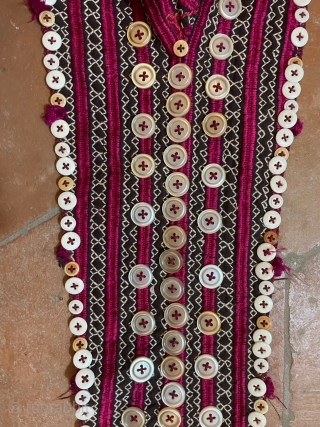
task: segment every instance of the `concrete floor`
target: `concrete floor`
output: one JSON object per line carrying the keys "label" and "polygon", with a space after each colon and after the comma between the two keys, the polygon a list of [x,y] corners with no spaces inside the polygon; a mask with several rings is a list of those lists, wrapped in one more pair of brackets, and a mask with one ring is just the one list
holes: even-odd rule
{"label": "concrete floor", "polygon": [[[0,188],[2,201],[0,211],[0,308],[0,342],[5,349],[0,360],[0,425],[8,427],[29,425],[47,427],[74,425],[74,410],[68,400],[55,400],[68,386],[68,379],[72,373],[67,304],[68,296],[62,288],[63,271],[58,268],[54,255],[54,247],[58,242],[59,227],[56,200],[57,195],[54,146],[54,140],[47,127],[39,118],[50,94],[44,82],[45,74],[41,61],[43,55],[40,26],[35,22],[29,22],[30,14],[20,0],[3,0],[1,9],[0,47],[1,116],[2,154],[0,158]],[[320,88],[319,84],[320,66],[320,1],[313,0],[309,8],[311,16],[308,26],[310,41],[304,51],[305,77],[302,83],[302,94],[299,98],[299,117],[304,123],[305,129],[292,146],[286,177],[289,185],[282,214],[281,238],[280,246],[287,249],[283,256],[292,269],[291,280],[278,282],[274,298],[275,306],[272,312],[273,324],[273,353],[270,363],[272,367],[271,375],[276,386],[276,393],[288,409],[284,409],[277,400],[273,401],[276,411],[271,406],[268,425],[274,427],[319,426],[319,395],[320,373],[318,366],[320,354],[318,322],[320,311],[319,281],[320,277],[320,230],[318,216],[320,205],[320,151],[318,147],[320,138],[319,114],[320,110]]]}

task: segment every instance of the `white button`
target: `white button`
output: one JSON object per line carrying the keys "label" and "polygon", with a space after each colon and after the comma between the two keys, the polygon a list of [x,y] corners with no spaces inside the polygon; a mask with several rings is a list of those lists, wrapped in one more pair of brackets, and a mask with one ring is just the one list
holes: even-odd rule
{"label": "white button", "polygon": [[154,371],[154,365],[151,359],[142,356],[137,358],[131,363],[130,368],[130,375],[132,379],[136,382],[141,383],[148,381],[153,375]]}
{"label": "white button", "polygon": [[220,0],[219,3],[219,12],[222,17],[228,20],[233,20],[237,18],[241,12],[242,8],[242,5],[241,0]]}
{"label": "white button", "polygon": [[[75,207],[77,203],[77,199],[74,193],[73,193],[69,191],[65,191],[60,194],[58,198],[58,203],[59,207],[65,211],[70,211]],[[69,231],[70,231],[69,227],[68,230]]]}
{"label": "white button", "polygon": [[265,400],[259,399],[258,400],[254,402],[254,407],[255,411],[259,412],[260,413],[265,414],[267,413],[269,408],[267,402]]}
{"label": "white button", "polygon": [[266,212],[263,218],[263,223],[265,227],[271,230],[279,227],[281,223],[281,217],[279,213],[275,211],[269,211],[267,212]]}
{"label": "white button", "polygon": [[174,356],[168,356],[163,359],[163,360],[160,367],[160,371],[162,375],[166,378],[171,381],[176,380],[182,377],[185,369],[183,361],[178,357]]}
{"label": "white button", "polygon": [[202,427],[219,427],[222,425],[223,419],[222,413],[216,407],[212,406],[207,406],[202,409],[199,415],[199,422]]}
{"label": "white button", "polygon": [[216,313],[209,311],[205,311],[200,314],[197,320],[197,326],[201,333],[205,334],[206,335],[213,335],[217,333],[220,329],[221,325],[221,323],[220,319]]}
{"label": "white button", "polygon": [[82,390],[78,392],[77,392],[75,396],[75,402],[79,405],[84,405],[88,404],[91,398],[91,393],[86,390]]}
{"label": "white button", "polygon": [[140,178],[147,178],[151,176],[154,172],[155,170],[155,163],[153,159],[150,155],[144,154],[138,154],[132,159],[131,164],[131,168],[134,175]]}
{"label": "white button", "polygon": [[259,289],[260,293],[264,295],[268,295],[268,296],[273,294],[274,292],[274,286],[272,282],[264,280],[259,285]]}
{"label": "white button", "polygon": [[87,322],[81,317],[75,317],[70,321],[69,326],[71,333],[77,336],[83,335],[86,332],[87,328]]}
{"label": "white button", "polygon": [[298,102],[295,100],[287,100],[284,105],[284,109],[292,111],[296,113],[298,112],[299,108]]}
{"label": "white button", "polygon": [[168,73],[168,79],[169,83],[173,88],[178,89],[184,89],[189,86],[192,80],[192,72],[190,68],[186,65],[184,64],[177,64],[170,68],[170,69]]}
{"label": "white button", "polygon": [[62,157],[64,158],[59,158],[56,163],[56,168],[59,174],[63,176],[69,176],[73,174],[75,170],[76,166],[75,162],[70,158],[68,157]]}
{"label": "white button", "polygon": [[226,174],[224,170],[220,165],[216,164],[208,164],[203,170],[201,176],[203,181],[205,185],[211,188],[214,188],[219,187],[222,185],[226,178]]}
{"label": "white button", "polygon": [[310,15],[307,9],[303,8],[300,8],[296,10],[295,15],[295,19],[300,23],[305,23],[309,20],[310,16]]}
{"label": "white button", "polygon": [[73,363],[75,367],[81,369],[88,368],[92,362],[92,357],[91,352],[86,349],[84,349],[76,352],[73,357]]}
{"label": "white button", "polygon": [[145,311],[140,311],[134,315],[131,322],[131,326],[133,330],[137,335],[142,336],[147,336],[151,334],[154,330],[156,325],[155,324],[155,320],[154,318],[149,312]]}
{"label": "white button", "polygon": [[[275,176],[271,178],[270,182],[270,186],[273,191],[281,194],[285,192],[287,188],[287,182],[284,177],[280,176]],[[282,156],[281,159],[283,159]]]}
{"label": "white button", "polygon": [[179,411],[175,409],[166,407],[162,409],[161,409],[157,417],[158,424],[162,427],[179,427],[181,423],[181,415]]}
{"label": "white button", "polygon": [[189,180],[185,174],[179,172],[175,172],[167,176],[165,183],[165,187],[167,191],[167,192],[173,196],[181,196],[185,194],[186,194],[189,189]]}
{"label": "white button", "polygon": [[176,118],[171,119],[168,124],[167,127],[167,134],[168,136],[172,141],[180,143],[188,139],[191,133],[191,125],[186,119],[178,117],[174,117]]}
{"label": "white button", "polygon": [[270,345],[263,342],[257,342],[253,345],[252,350],[253,353],[256,357],[264,359],[269,357],[271,354],[271,349]]}
{"label": "white button", "polygon": [[261,374],[266,373],[269,369],[269,364],[267,360],[261,358],[254,360],[254,369],[255,369],[257,373]]}
{"label": "white button", "polygon": [[184,292],[184,288],[183,284],[180,279],[173,277],[169,277],[165,279],[164,279],[160,287],[160,291],[163,297],[167,300],[171,302],[174,302],[179,300],[182,296]]}
{"label": "white button", "polygon": [[165,229],[163,233],[163,242],[169,249],[173,249],[177,250],[182,248],[185,245],[187,241],[187,237],[185,231],[180,227],[174,225]]}
{"label": "white button", "polygon": [[139,138],[144,139],[148,138],[154,133],[155,129],[155,123],[153,118],[148,114],[142,113],[144,114],[139,114],[134,117],[132,121],[131,126],[133,133]]}
{"label": "white button", "polygon": [[292,128],[297,122],[298,119],[296,113],[293,112],[288,110],[284,110],[279,114],[278,119],[278,121],[279,125],[286,129]]}
{"label": "white button", "polygon": [[87,368],[78,371],[75,378],[76,385],[82,390],[84,389],[88,389],[94,384],[95,380],[95,376],[92,370]]}
{"label": "white button", "polygon": [[282,147],[286,147],[290,146],[293,142],[294,140],[294,136],[291,130],[289,129],[281,129],[277,132],[276,139],[277,143]]}
{"label": "white button", "polygon": [[186,347],[186,339],[184,335],[178,331],[174,330],[172,330],[164,334],[162,341],[162,346],[164,351],[170,355],[178,355],[182,353],[185,349]]}
{"label": "white button", "polygon": [[272,300],[269,296],[261,295],[255,299],[254,304],[255,309],[260,313],[268,313],[272,310],[273,306],[273,304]]}
{"label": "white button", "polygon": [[195,364],[195,371],[197,375],[201,378],[206,379],[210,379],[216,376],[217,373],[219,368],[217,360],[212,355],[208,354],[202,354],[196,359]]}
{"label": "white button", "polygon": [[169,146],[168,146],[164,152],[163,154],[163,158],[164,162],[169,168],[174,169],[178,169],[182,167],[186,164],[187,160],[187,152],[184,147],[181,146],[177,144],[173,144]]}
{"label": "white button", "polygon": [[267,330],[263,329],[257,329],[253,334],[253,340],[255,343],[258,342],[263,342],[269,345],[270,345],[272,341],[272,337],[271,333]]}
{"label": "white button", "polygon": [[69,303],[68,307],[71,314],[76,315],[80,314],[83,310],[83,303],[81,301],[77,300],[73,300]]}
{"label": "white button", "polygon": [[210,41],[209,46],[209,50],[212,56],[217,59],[220,60],[224,60],[226,59],[232,54],[233,50],[233,43],[231,39],[227,36],[223,34],[216,34]]}
{"label": "white button", "polygon": [[300,83],[296,82],[285,82],[283,86],[282,87],[282,93],[284,97],[291,100],[295,99],[300,95],[301,91],[301,87]]}
{"label": "white button", "polygon": [[185,115],[189,112],[191,104],[190,100],[187,94],[186,94],[182,92],[176,92],[171,94],[166,103],[166,107],[170,115],[174,117],[181,117]]}
{"label": "white button", "polygon": [[168,325],[174,328],[178,328],[184,326],[187,322],[189,320],[189,316],[186,308],[184,305],[177,303],[173,303],[166,307],[166,308],[164,312],[164,318]]}
{"label": "white button", "polygon": [[62,236],[61,241],[62,246],[67,250],[73,250],[77,249],[80,245],[81,241],[79,236],[77,233],[73,232],[67,232]]}
{"label": "white button", "polygon": [[259,246],[257,250],[257,254],[260,260],[269,262],[273,260],[276,256],[276,250],[274,246],[272,244],[268,243],[264,243],[260,245]]}
{"label": "white button", "polygon": [[295,47],[302,47],[306,45],[308,41],[309,35],[308,37],[308,33],[306,29],[301,27],[298,27],[294,29],[291,34],[291,40]]}
{"label": "white button", "polygon": [[309,2],[310,4],[311,0],[293,0],[293,2],[295,5],[303,7],[309,5]]}
{"label": "white button", "polygon": [[163,203],[162,207],[162,211],[165,218],[170,221],[177,221],[181,219],[185,216],[186,212],[186,206],[185,202],[181,199],[176,197],[170,197]]}
{"label": "white button", "polygon": [[72,295],[76,295],[82,292],[84,288],[84,283],[81,278],[76,277],[72,277],[68,279],[65,284],[65,288],[68,293]]}
{"label": "white button", "polygon": [[81,406],[81,407],[77,409],[75,413],[75,417],[80,420],[84,421],[88,420],[94,416],[95,412],[93,408],[89,406]]}
{"label": "white button", "polygon": [[135,66],[132,71],[131,77],[136,87],[143,89],[150,88],[154,83],[156,79],[156,74],[154,69],[151,65],[144,63],[140,63]]}
{"label": "white button", "polygon": [[130,284],[139,289],[142,289],[148,287],[151,283],[153,279],[153,275],[151,270],[147,266],[142,264],[138,264],[133,267],[130,271],[128,277]]}
{"label": "white button", "polygon": [[265,427],[267,423],[266,418],[264,415],[258,412],[251,412],[248,416],[248,422],[251,427]]}
{"label": "white button", "polygon": [[75,229],[76,225],[76,221],[73,217],[69,216],[65,216],[61,219],[60,224],[61,228],[66,231],[72,231]]}
{"label": "white button", "polygon": [[275,195],[270,196],[269,201],[269,206],[273,209],[280,209],[283,205],[284,201],[282,196],[278,194],[273,194]]}
{"label": "white button", "polygon": [[260,262],[262,263],[258,263],[255,268],[255,273],[259,279],[263,280],[267,280],[271,279],[274,275],[273,267],[270,263],[266,262]]}
{"label": "white button", "polygon": [[286,159],[280,156],[276,156],[278,157],[273,157],[269,162],[269,169],[272,174],[277,175],[281,175],[285,171],[287,167],[287,163]]}
{"label": "white button", "polygon": [[56,70],[59,66],[59,59],[56,55],[52,54],[47,54],[43,59],[43,63],[45,67],[49,70]]}
{"label": "white button", "polygon": [[63,73],[57,70],[51,70],[53,71],[49,71],[46,76],[46,82],[49,88],[53,89],[54,90],[58,90],[64,87],[66,82],[65,77]]}
{"label": "white button", "polygon": [[121,422],[124,427],[143,427],[145,423],[145,417],[144,413],[140,408],[136,407],[127,407],[123,412],[121,418]]}
{"label": "white button", "polygon": [[131,218],[134,223],[139,226],[144,227],[150,225],[153,221],[155,217],[155,214],[153,209],[151,205],[147,204],[148,203],[140,202],[142,203],[138,203],[132,208],[131,213]]}
{"label": "white button", "polygon": [[288,66],[285,71],[285,77],[288,81],[289,82],[300,82],[304,76],[304,71],[302,67],[300,65],[296,64],[292,64]]}
{"label": "white button", "polygon": [[53,6],[56,2],[58,0],[45,0],[45,4],[51,6]]}
{"label": "white button", "polygon": [[70,153],[70,147],[67,143],[63,142],[60,142],[55,145],[55,152],[57,156],[63,158],[63,157],[67,157]]}
{"label": "white button", "polygon": [[215,265],[210,264],[203,267],[200,271],[199,276],[199,280],[202,285],[203,286],[209,289],[214,289],[221,285],[221,284],[223,280],[223,273],[221,269]]}
{"label": "white button", "polygon": [[251,379],[248,383],[248,390],[250,394],[256,397],[261,397],[265,395],[266,391],[266,387],[265,382],[257,378],[253,378],[255,379]]}
{"label": "white button", "polygon": [[46,31],[42,37],[42,43],[45,48],[46,49],[50,51],[54,51],[58,50],[61,46],[62,42],[62,40],[59,34],[53,31]]}
{"label": "white button", "polygon": [[223,99],[229,94],[230,88],[230,84],[227,78],[221,75],[217,74],[213,75],[207,80],[205,88],[207,95],[212,99],[218,100]]}
{"label": "white button", "polygon": [[58,138],[62,138],[66,137],[69,133],[69,127],[68,123],[64,120],[56,120],[51,126],[50,130],[54,137]]}
{"label": "white button", "polygon": [[177,272],[182,268],[183,262],[183,261],[182,257],[180,253],[174,250],[170,249],[168,249],[160,254],[159,261],[159,263],[161,267],[165,272],[169,273],[173,273]]}
{"label": "white button", "polygon": [[201,230],[202,231],[207,234],[211,234],[215,233],[221,228],[222,224],[222,219],[219,213],[213,210],[209,209],[207,209],[202,212],[198,217],[198,226]]}
{"label": "white button", "polygon": [[169,407],[173,408],[177,408],[181,406],[184,402],[185,400],[185,391],[183,387],[183,386],[176,382],[168,382],[163,388],[161,393],[161,397],[164,404]]}
{"label": "white button", "polygon": [[218,137],[220,136],[226,131],[227,127],[227,121],[224,115],[220,114],[222,113],[212,112],[214,113],[209,113],[204,119],[202,123],[203,131],[210,137]]}

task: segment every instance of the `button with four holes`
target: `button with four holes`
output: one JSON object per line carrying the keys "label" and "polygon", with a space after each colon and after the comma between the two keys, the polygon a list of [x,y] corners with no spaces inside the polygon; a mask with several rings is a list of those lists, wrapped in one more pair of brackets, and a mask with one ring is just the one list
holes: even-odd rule
{"label": "button with four holes", "polygon": [[258,399],[258,400],[254,402],[254,407],[255,411],[259,412],[263,414],[265,414],[267,413],[269,408],[267,402],[261,399]]}
{"label": "button with four holes", "polygon": [[272,324],[271,319],[267,316],[261,316],[257,319],[256,324],[258,328],[269,330],[270,328],[271,330]]}
{"label": "button with four holes", "polygon": [[291,130],[289,129],[281,129],[277,132],[276,137],[276,141],[280,147],[286,147],[290,146],[293,142],[294,140],[294,136]]}
{"label": "button with four holes", "polygon": [[144,63],[140,63],[135,66],[132,71],[131,76],[133,82],[138,88],[145,89],[150,88],[154,83],[156,79],[156,74],[154,69],[151,65]]}
{"label": "button with four holes", "polygon": [[72,231],[75,229],[76,225],[76,221],[73,217],[69,216],[65,216],[61,219],[60,224],[61,228],[66,231]]}
{"label": "button with four holes", "polygon": [[300,82],[304,76],[304,72],[303,67],[297,64],[292,64],[288,66],[287,67],[285,71],[285,78],[286,78],[288,82]]}
{"label": "button with four holes", "polygon": [[302,47],[306,45],[308,41],[309,36],[307,31],[306,29],[301,27],[298,27],[294,29],[291,34],[291,40],[294,46],[298,47]]}
{"label": "button with four holes", "polygon": [[82,390],[78,392],[77,392],[75,396],[75,402],[79,405],[84,405],[88,404],[91,398],[91,393],[86,390]]}
{"label": "button with four holes", "polygon": [[256,357],[264,359],[269,357],[271,354],[271,349],[270,345],[263,342],[257,342],[253,344],[252,351],[253,353]]}
{"label": "button with four holes", "polygon": [[64,191],[66,192],[61,193],[58,198],[58,204],[60,208],[66,211],[70,211],[71,210],[75,207],[77,203],[77,199],[75,194],[69,191]]}
{"label": "button with four holes", "polygon": [[296,82],[290,82],[288,81],[287,83],[286,81],[282,87],[282,95],[288,99],[293,100],[297,98],[300,95],[301,91],[301,87],[300,83]]}
{"label": "button with four holes", "polygon": [[310,16],[310,15],[307,9],[303,8],[300,8],[295,11],[295,19],[300,23],[305,23],[309,20]]}
{"label": "button with four holes", "polygon": [[256,397],[260,397],[265,395],[266,391],[266,387],[265,382],[258,378],[253,378],[255,379],[251,379],[248,383],[248,390],[251,395]]}
{"label": "button with four holes", "polygon": [[277,244],[278,240],[278,234],[274,231],[268,231],[264,234],[263,238],[265,243],[272,243],[273,245]]}
{"label": "button with four holes", "polygon": [[86,332],[87,328],[87,324],[86,320],[81,317],[75,317],[70,321],[69,326],[71,333],[77,336],[83,335]]}
{"label": "button with four holes", "polygon": [[161,409],[159,413],[158,412],[157,420],[160,427],[179,427],[182,421],[180,412],[173,408],[164,407],[166,408]]}
{"label": "button with four holes", "polygon": [[212,163],[213,164],[208,164],[203,170],[201,175],[203,183],[207,186],[211,188],[215,188],[221,186],[225,180],[226,178],[226,174],[224,170],[220,165]]}
{"label": "button with four holes", "polygon": [[76,295],[82,292],[84,288],[84,283],[81,279],[77,277],[73,277],[68,279],[65,284],[65,288],[68,293],[74,295]]}
{"label": "button with four holes", "polygon": [[69,303],[68,307],[71,314],[76,315],[80,314],[83,310],[83,303],[79,300],[73,300]]}
{"label": "button with four holes", "polygon": [[171,94],[167,100],[166,105],[166,107],[170,115],[174,117],[181,117],[185,115],[189,112],[191,104],[190,100],[187,94],[186,94],[182,92],[176,92]]}
{"label": "button with four holes", "polygon": [[200,314],[197,320],[197,326],[200,331],[201,332],[206,335],[213,335],[217,333],[220,329],[221,325],[221,323],[220,319],[216,313],[209,311],[205,311]]}
{"label": "button with four holes", "polygon": [[181,196],[185,194],[186,194],[189,189],[189,181],[188,177],[184,174],[180,172],[175,172],[167,176],[165,183],[165,187],[167,191],[167,192],[173,196]]}
{"label": "button with four holes", "polygon": [[199,276],[199,280],[202,285],[203,286],[209,289],[214,289],[221,285],[221,284],[223,280],[223,272],[218,266],[209,264],[209,265],[204,266],[200,271]]}
{"label": "button with four holes", "polygon": [[61,46],[62,44],[62,40],[59,34],[53,31],[46,31],[42,37],[42,43],[45,49],[49,50],[50,51],[54,51],[58,50]]}
{"label": "button with four holes", "polygon": [[292,111],[296,113],[298,112],[299,108],[298,102],[295,100],[287,100],[284,105],[284,109]]}
{"label": "button with four holes", "polygon": [[173,225],[165,229],[163,233],[163,242],[169,249],[173,249],[177,250],[182,248],[186,243],[187,241],[187,237],[185,232],[181,227]]}
{"label": "button with four holes", "polygon": [[257,373],[262,374],[266,373],[269,369],[269,365],[268,361],[262,358],[259,358],[254,361],[254,368]]}
{"label": "button with four holes", "polygon": [[82,349],[86,349],[88,346],[87,340],[85,338],[79,337],[73,341],[72,347],[75,352],[76,352]]}
{"label": "button with four holes", "polygon": [[196,359],[195,364],[195,371],[197,375],[201,378],[206,379],[210,379],[216,376],[217,373],[219,368],[216,358],[209,354],[202,354]]}
{"label": "button with four holes", "polygon": [[52,12],[48,11],[41,11],[39,15],[39,21],[42,26],[47,27],[51,27],[55,22],[55,16]]}
{"label": "button with four holes", "polygon": [[76,168],[76,164],[75,163],[71,158],[67,157],[62,157],[64,158],[59,158],[56,163],[56,168],[59,174],[64,176],[68,176],[73,174]]}
{"label": "button with four holes", "polygon": [[55,55],[50,53],[50,54],[45,55],[45,56],[43,59],[43,63],[45,67],[49,70],[56,70],[59,66],[59,58]]}
{"label": "button with four holes", "polygon": [[189,122],[185,119],[181,117],[176,117],[172,119],[168,122],[167,129],[167,134],[168,136],[172,141],[180,143],[188,139],[191,134],[191,126]]}
{"label": "button with four holes", "polygon": [[148,287],[151,283],[153,279],[153,275],[151,269],[147,266],[142,264],[138,264],[133,267],[130,271],[128,277],[130,284],[134,286],[135,288],[142,289]]}
{"label": "button with four holes", "polygon": [[146,336],[151,334],[155,329],[155,320],[154,318],[149,312],[145,311],[140,311],[134,315],[131,322],[131,326],[133,330],[137,335],[142,336]]}
{"label": "button with four holes", "polygon": [[272,336],[270,332],[266,330],[261,329],[257,329],[253,334],[253,341],[256,342],[263,342],[269,345],[271,344],[272,340]]}
{"label": "button with four holes", "polygon": [[180,57],[184,57],[188,52],[189,48],[188,43],[184,40],[179,40],[177,41],[176,41],[173,47],[173,51],[176,56]]}
{"label": "button with four holes", "polygon": [[76,352],[73,357],[73,363],[75,367],[81,369],[88,368],[92,362],[92,356],[91,352],[86,349],[83,349]]}
{"label": "button with four holes", "polygon": [[[61,239],[61,244],[66,250],[70,250],[71,251],[77,249],[80,245],[81,241],[79,236],[77,233],[73,232],[68,232],[64,234]],[[61,193],[64,194],[66,193]]]}
{"label": "button with four holes", "polygon": [[263,280],[267,280],[271,279],[274,275],[273,266],[268,262],[260,262],[262,263],[258,263],[255,268],[255,273],[259,279]]}
{"label": "button with four holes", "polygon": [[219,60],[223,60],[227,59],[232,53],[233,51],[233,43],[231,39],[227,36],[223,34],[216,34],[210,41],[209,46],[209,50],[210,52],[213,57]]}
{"label": "button with four holes", "polygon": [[132,121],[131,126],[133,133],[138,137],[142,139],[144,139],[148,138],[154,133],[155,129],[155,123],[153,117],[148,114],[143,113],[135,116]]}
{"label": "button with four holes", "polygon": [[214,75],[213,75],[207,80],[205,88],[207,95],[212,99],[218,100],[223,99],[229,94],[230,88],[230,84],[227,78],[222,75],[216,74]]}
{"label": "button with four holes", "polygon": [[171,330],[171,331],[165,333],[165,334],[162,339],[162,346],[164,351],[170,355],[178,355],[182,353],[185,349],[186,347],[186,339],[184,335],[180,332],[175,330]]}
{"label": "button with four holes", "polygon": [[150,155],[144,154],[138,154],[132,159],[131,164],[131,169],[134,175],[140,178],[147,178],[151,176],[154,172],[155,170],[155,163],[153,159]]}
{"label": "button with four holes", "polygon": [[277,156],[283,157],[287,160],[289,157],[289,152],[286,148],[282,147],[280,147],[275,151],[274,155]]}
{"label": "button with four holes", "polygon": [[64,267],[64,270],[65,274],[71,277],[72,277],[76,276],[79,272],[79,267],[78,263],[71,261],[72,262],[68,262]]}
{"label": "button with four holes", "polygon": [[181,406],[184,402],[185,400],[185,391],[183,387],[183,386],[176,382],[168,382],[163,388],[161,393],[161,397],[164,404],[169,407],[173,408],[177,408]]}
{"label": "button with four holes", "polygon": [[152,360],[147,357],[142,356],[137,358],[131,363],[130,368],[130,375],[132,379],[136,382],[141,383],[148,381],[153,375],[154,371],[154,365],[152,361]]}
{"label": "button with four holes", "polygon": [[309,2],[310,4],[311,0],[293,0],[293,2],[295,5],[303,7],[309,5]]}
{"label": "button with four holes", "polygon": [[46,82],[49,88],[53,89],[54,90],[58,90],[64,87],[66,82],[64,74],[60,71],[56,70],[51,70],[53,71],[49,71],[46,76]]}
{"label": "button with four holes", "polygon": [[202,427],[219,427],[221,426],[223,422],[223,418],[222,414],[219,409],[213,406],[207,406],[202,409],[199,415],[199,422]]}
{"label": "button with four holes", "polygon": [[270,182],[270,186],[272,190],[276,193],[280,193],[281,194],[285,192],[287,188],[287,182],[285,178],[281,176],[275,176],[271,178]]}
{"label": "button with four holes", "polygon": [[44,2],[46,5],[53,6],[56,2],[58,0],[45,0]]}
{"label": "button with four holes", "polygon": [[267,423],[266,418],[264,415],[258,412],[254,411],[255,412],[251,412],[248,416],[248,422],[251,427],[265,427]]}
{"label": "button with four holes", "polygon": [[272,310],[273,306],[273,304],[272,300],[269,296],[261,295],[257,297],[256,298],[254,302],[254,306],[257,312],[262,313],[268,313]]}
{"label": "button with four holes", "polygon": [[268,295],[268,296],[273,294],[274,292],[274,286],[272,282],[268,281],[262,281],[259,285],[259,289],[260,293],[264,295]]}
{"label": "button with four holes", "polygon": [[170,249],[168,249],[160,254],[159,261],[159,263],[161,267],[165,272],[170,273],[175,273],[179,271],[182,267],[183,263],[183,261],[182,257],[180,253],[174,250]]}
{"label": "button with four holes", "polygon": [[145,417],[144,413],[140,408],[136,407],[132,406],[134,407],[129,407],[125,409],[122,413],[121,418],[121,422],[124,427],[143,427],[145,424]]}
{"label": "button with four holes", "polygon": [[178,169],[182,167],[186,164],[187,160],[187,152],[184,147],[181,146],[177,144],[173,144],[169,146],[168,146],[164,152],[163,154],[163,158],[164,162],[169,168],[174,169]]}
{"label": "button with four holes", "polygon": [[265,213],[263,217],[263,223],[266,228],[272,229],[276,229],[280,226],[281,222],[281,218],[280,214],[276,211],[269,211]]}
{"label": "button with four holes", "polygon": [[222,113],[212,112],[214,113],[209,113],[204,119],[202,123],[203,131],[210,137],[218,137],[222,135],[226,130],[227,126],[227,121],[224,115],[220,114]]}
{"label": "button with four holes", "polygon": [[284,110],[279,114],[278,119],[278,121],[279,125],[286,129],[292,128],[297,122],[298,119],[296,113],[293,112],[288,110]]}
{"label": "button with four holes", "polygon": [[93,385],[95,380],[95,376],[92,370],[87,368],[78,371],[75,378],[76,385],[77,385],[79,389],[83,390],[84,389],[88,389]]}
{"label": "button with four holes", "polygon": [[51,105],[53,105],[63,107],[66,105],[66,99],[63,94],[57,93],[53,93],[55,94],[51,95],[50,100]]}
{"label": "button with four holes", "polygon": [[257,254],[260,260],[269,262],[273,260],[275,258],[276,254],[276,250],[274,246],[272,244],[268,243],[262,243],[257,249]]}
{"label": "button with four holes", "polygon": [[59,179],[58,184],[59,189],[63,191],[67,191],[71,190],[74,186],[74,182],[71,178],[67,176],[64,176]]}
{"label": "button with four holes", "polygon": [[220,214],[214,210],[210,209],[206,209],[208,210],[204,210],[198,217],[198,221],[197,219],[198,226],[201,230],[202,231],[207,234],[211,234],[215,233],[221,228],[222,224],[222,219]]}
{"label": "button with four holes", "polygon": [[150,28],[145,22],[141,21],[136,21],[132,23],[128,26],[127,32],[127,36],[129,43],[135,47],[141,47],[145,46],[150,42],[151,38],[151,30]]}
{"label": "button with four holes", "polygon": [[93,408],[89,406],[82,406],[76,409],[75,416],[76,418],[82,421],[84,421],[88,420],[94,416],[95,412]]}
{"label": "button with four holes", "polygon": [[69,127],[68,123],[64,120],[57,120],[51,125],[50,130],[54,137],[58,138],[62,138],[66,137],[69,133]]}
{"label": "button with four holes", "polygon": [[154,221],[155,215],[154,211],[152,207],[152,206],[147,203],[143,202],[139,202],[141,203],[138,203],[132,208],[131,213],[131,218],[134,223],[138,226],[145,227],[149,225]]}
{"label": "button with four holes", "polygon": [[242,8],[242,5],[241,0],[220,0],[219,2],[218,11],[219,9],[219,14],[224,18],[228,20],[233,20],[237,18],[241,12]]}
{"label": "button with four holes", "polygon": [[179,328],[185,325],[189,319],[189,316],[186,308],[184,305],[177,303],[173,303],[166,307],[166,308],[164,312],[164,318],[168,325],[174,328]]}
{"label": "button with four holes", "polygon": [[278,194],[273,194],[275,195],[270,196],[269,201],[269,206],[273,209],[280,209],[283,205],[284,201],[282,196]]}
{"label": "button with four holes", "polygon": [[182,377],[185,369],[183,361],[178,357],[174,356],[168,356],[163,359],[163,360],[160,366],[160,371],[163,376],[169,380],[176,380]]}
{"label": "button with four holes", "polygon": [[277,157],[273,157],[269,162],[269,169],[272,174],[276,175],[280,175],[284,173],[287,167],[287,162],[285,158],[278,156]]}
{"label": "button with four holes", "polygon": [[170,68],[170,69],[168,73],[168,80],[170,85],[174,88],[180,90],[184,89],[190,85],[192,80],[192,72],[190,68],[185,64],[177,64]]}
{"label": "button with four holes", "polygon": [[169,277],[165,279],[164,279],[160,287],[160,291],[162,295],[167,301],[174,302],[179,300],[182,296],[184,292],[184,287],[182,282],[180,279],[173,277]]}
{"label": "button with four holes", "polygon": [[55,152],[57,156],[62,158],[63,157],[67,157],[70,153],[70,147],[67,143],[63,142],[60,142],[55,145]]}
{"label": "button with four holes", "polygon": [[181,219],[185,216],[186,212],[186,207],[185,202],[181,199],[177,197],[170,197],[163,203],[162,207],[162,211],[165,218],[170,221],[177,221]]}

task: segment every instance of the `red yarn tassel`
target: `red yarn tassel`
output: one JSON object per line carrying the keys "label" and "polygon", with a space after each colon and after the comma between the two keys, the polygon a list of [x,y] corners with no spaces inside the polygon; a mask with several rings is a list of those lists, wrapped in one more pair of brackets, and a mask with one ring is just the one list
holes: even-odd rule
{"label": "red yarn tassel", "polygon": [[300,119],[299,118],[297,122],[291,129],[292,131],[294,136],[297,136],[302,132],[303,128],[303,121],[302,123]]}
{"label": "red yarn tassel", "polygon": [[274,277],[280,278],[282,275],[282,273],[290,274],[291,268],[284,264],[284,262],[282,258],[278,256],[276,256],[272,262],[271,260],[271,263],[273,267],[274,273]]}
{"label": "red yarn tassel", "polygon": [[68,262],[72,261],[70,253],[60,245],[59,245],[56,250],[56,257],[58,261],[59,267],[62,267],[68,263]]}
{"label": "red yarn tassel", "polygon": [[[75,375],[71,377],[70,381],[70,385],[69,390],[61,394],[58,398],[60,400],[66,399],[71,397],[75,394],[80,390],[76,384],[75,381]],[[70,392],[71,390],[71,394],[70,394],[66,396],[65,395]]]}
{"label": "red yarn tassel", "polygon": [[269,377],[265,377],[264,380],[266,387],[266,392],[265,397],[271,400],[277,399],[283,406],[287,409],[287,408],[283,402],[274,394],[275,390],[275,388],[272,379]]}
{"label": "red yarn tassel", "polygon": [[61,119],[65,119],[69,116],[68,115],[64,107],[59,106],[47,105],[45,109],[45,111],[42,117],[45,122],[48,126],[50,126],[56,121]]}
{"label": "red yarn tassel", "polygon": [[32,13],[32,20],[33,20],[37,19],[40,13],[44,11],[48,11],[50,10],[50,6],[46,5],[44,1],[38,0],[25,0],[25,3]]}

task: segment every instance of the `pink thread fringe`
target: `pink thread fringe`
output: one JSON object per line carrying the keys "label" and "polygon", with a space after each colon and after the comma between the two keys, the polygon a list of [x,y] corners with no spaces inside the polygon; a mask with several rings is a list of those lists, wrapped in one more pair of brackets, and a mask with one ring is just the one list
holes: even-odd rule
{"label": "pink thread fringe", "polygon": [[56,121],[61,119],[65,119],[69,116],[64,108],[59,106],[48,105],[45,107],[45,111],[42,117],[45,122],[48,126],[50,126]]}
{"label": "pink thread fringe", "polygon": [[72,260],[69,252],[60,245],[59,245],[56,250],[56,257],[58,261],[59,267],[62,267]]}
{"label": "pink thread fringe", "polygon": [[32,13],[32,20],[36,20],[41,12],[50,10],[50,6],[47,5],[43,2],[45,1],[37,0],[25,0],[25,3]]}
{"label": "pink thread fringe", "polygon": [[298,136],[301,133],[303,129],[303,124],[299,118],[297,122],[295,125],[291,130],[292,130],[294,136]]}
{"label": "pink thread fringe", "polygon": [[286,265],[285,264],[282,258],[278,256],[276,256],[272,262],[271,260],[271,263],[273,267],[274,273],[274,277],[278,277],[278,278],[282,276],[282,273],[290,274],[291,268]]}

